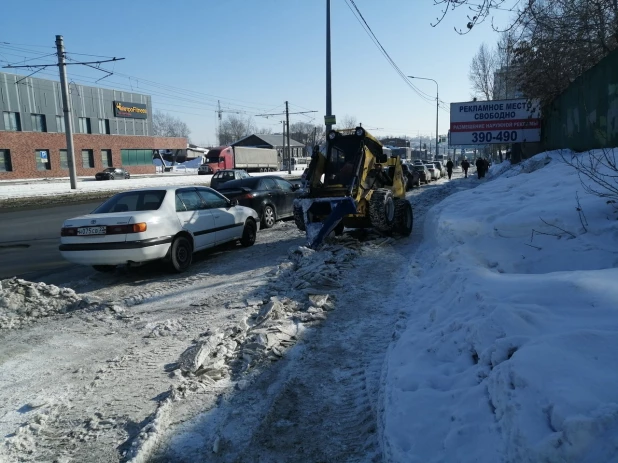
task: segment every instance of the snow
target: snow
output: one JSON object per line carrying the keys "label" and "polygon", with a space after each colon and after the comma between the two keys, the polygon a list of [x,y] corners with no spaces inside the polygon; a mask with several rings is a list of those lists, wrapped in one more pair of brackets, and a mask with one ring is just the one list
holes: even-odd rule
{"label": "snow", "polygon": [[513,168],[507,163],[493,166],[480,187],[452,195],[430,210],[425,223],[425,239],[414,259],[430,263],[417,277],[405,282],[410,294],[406,328],[401,331],[387,361],[382,433],[385,453],[392,462],[598,462],[618,461],[618,308],[618,245],[618,225],[616,209],[604,199],[584,193],[576,171],[563,163],[559,152],[543,153]]}
{"label": "snow", "polygon": [[[209,185],[212,175],[205,175],[189,174],[185,175],[173,174],[161,174],[151,177],[142,177],[134,176],[127,180],[111,181],[97,181],[93,178],[78,182],[76,190],[71,190],[69,181],[63,182],[49,181],[43,182],[39,180],[26,181],[12,184],[0,183],[0,201],[10,199],[32,197],[44,197],[68,194],[75,195],[106,191],[114,192],[120,190],[181,185]],[[252,173],[251,176],[276,175],[284,178],[289,177],[286,171],[271,173]]]}
{"label": "snow", "polygon": [[[99,275],[85,268],[53,276],[45,284],[13,279],[0,282],[0,415],[0,461],[258,461],[519,462],[618,462],[618,262],[618,215],[613,203],[585,192],[575,171],[563,163],[559,152],[543,153],[515,167],[507,163],[492,166],[485,179],[455,175],[407,193],[415,211],[413,235],[401,239],[351,231],[327,240],[318,252],[303,246],[307,239],[290,220],[261,231],[251,248],[224,247],[196,254],[194,264],[185,275],[171,275],[154,265]],[[138,181],[183,183],[200,178],[160,176]],[[83,182],[79,184],[112,185],[123,182]],[[33,185],[44,190],[54,183]]]}

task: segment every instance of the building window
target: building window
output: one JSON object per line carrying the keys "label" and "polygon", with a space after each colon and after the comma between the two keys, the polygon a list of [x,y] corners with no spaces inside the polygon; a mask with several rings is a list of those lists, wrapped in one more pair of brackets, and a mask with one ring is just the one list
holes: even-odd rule
{"label": "building window", "polygon": [[5,130],[10,131],[21,131],[21,127],[20,114],[16,112],[3,112],[4,120]]}
{"label": "building window", "polygon": [[91,127],[90,118],[84,118],[80,117],[79,119],[78,117],[79,127],[79,132],[84,134],[88,134],[92,133],[91,131]]}
{"label": "building window", "polygon": [[111,150],[101,150],[101,155],[102,163],[103,167],[112,167],[113,165],[112,152]]}
{"label": "building window", "polygon": [[66,131],[65,126],[64,116],[56,116],[56,122],[57,132],[62,133]]}
{"label": "building window", "polygon": [[51,170],[51,165],[49,153],[49,150],[35,150],[35,159],[38,171]]}
{"label": "building window", "polygon": [[68,161],[68,151],[66,150],[62,150],[61,148],[60,153],[60,165],[61,169],[65,169],[65,170],[69,168]]}
{"label": "building window", "polygon": [[11,158],[10,154],[10,150],[4,149],[0,149],[0,172],[11,172],[12,170]]}
{"label": "building window", "polygon": [[39,114],[31,114],[32,131],[39,132],[47,132],[46,122],[45,115]]}
{"label": "building window", "polygon": [[134,165],[151,165],[153,161],[153,149],[121,149],[122,164],[123,166]]}
{"label": "building window", "polygon": [[99,124],[99,133],[102,134],[109,134],[111,133],[110,128],[109,119],[100,119],[98,120]]}
{"label": "building window", "polygon": [[93,150],[83,150],[81,151],[82,155],[82,164],[84,168],[93,168],[95,167],[94,162]]}

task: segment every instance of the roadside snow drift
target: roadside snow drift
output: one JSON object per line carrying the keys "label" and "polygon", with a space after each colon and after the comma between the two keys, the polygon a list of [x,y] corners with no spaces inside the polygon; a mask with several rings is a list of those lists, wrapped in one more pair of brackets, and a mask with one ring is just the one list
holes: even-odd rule
{"label": "roadside snow drift", "polygon": [[430,211],[425,222],[427,242],[421,247],[415,259],[430,264],[417,281],[408,282],[410,293],[408,324],[393,347],[387,363],[382,432],[386,457],[397,462],[618,462],[618,215],[613,203],[585,193],[575,170],[562,162],[559,152],[543,153],[510,170],[506,164],[492,167],[487,184],[449,197]]}

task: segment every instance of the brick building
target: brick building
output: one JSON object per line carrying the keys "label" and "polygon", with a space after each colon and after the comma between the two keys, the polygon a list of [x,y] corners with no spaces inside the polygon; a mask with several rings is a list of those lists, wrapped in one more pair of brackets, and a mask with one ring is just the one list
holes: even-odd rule
{"label": "brick building", "polygon": [[[107,167],[123,167],[133,174],[156,173],[152,162],[154,150],[186,150],[187,144],[186,138],[153,137],[151,97],[147,95],[79,85],[70,83],[70,97],[73,120],[75,165],[78,176],[90,176]],[[0,180],[30,178],[65,177],[69,176],[64,121],[61,99],[61,88],[59,82],[4,73],[0,74]]]}

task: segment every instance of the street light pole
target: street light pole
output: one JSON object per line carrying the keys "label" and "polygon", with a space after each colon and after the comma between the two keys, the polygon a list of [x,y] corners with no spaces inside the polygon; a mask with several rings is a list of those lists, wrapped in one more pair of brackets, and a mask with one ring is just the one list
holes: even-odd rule
{"label": "street light pole", "polygon": [[416,79],[433,81],[436,85],[437,89],[436,90],[436,154],[438,154],[438,129],[439,107],[439,89],[438,82],[435,80],[430,78],[426,78],[413,76],[408,76],[408,78],[412,79]]}
{"label": "street light pole", "polygon": [[[326,0],[326,7],[327,8],[326,15],[326,116],[328,117],[332,116],[332,107],[331,84],[331,38],[330,15],[331,8],[330,7],[330,0]],[[326,135],[332,128],[332,124],[326,124]]]}

